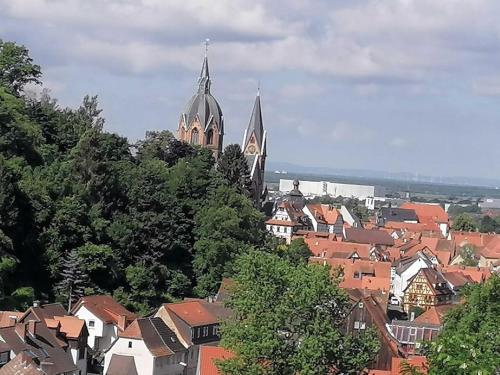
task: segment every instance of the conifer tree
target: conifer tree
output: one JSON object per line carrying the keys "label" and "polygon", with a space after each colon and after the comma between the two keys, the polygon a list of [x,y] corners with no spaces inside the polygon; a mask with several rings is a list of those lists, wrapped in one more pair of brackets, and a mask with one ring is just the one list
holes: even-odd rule
{"label": "conifer tree", "polygon": [[73,303],[85,295],[85,287],[87,283],[87,275],[82,270],[81,260],[79,257],[77,249],[72,249],[67,255],[63,263],[63,268],[61,272],[61,281],[56,286],[57,293],[62,297],[66,297],[68,302],[68,311],[70,311]]}
{"label": "conifer tree", "polygon": [[227,184],[235,189],[242,194],[249,195],[251,187],[250,172],[245,157],[238,144],[230,144],[225,148],[223,153],[219,159],[217,165],[218,170]]}

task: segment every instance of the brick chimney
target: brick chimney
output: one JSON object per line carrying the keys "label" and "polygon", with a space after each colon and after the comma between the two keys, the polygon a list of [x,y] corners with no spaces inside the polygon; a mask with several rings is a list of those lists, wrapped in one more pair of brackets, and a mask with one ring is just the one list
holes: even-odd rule
{"label": "brick chimney", "polygon": [[123,331],[126,327],[126,316],[124,315],[119,315],[117,321],[118,328]]}

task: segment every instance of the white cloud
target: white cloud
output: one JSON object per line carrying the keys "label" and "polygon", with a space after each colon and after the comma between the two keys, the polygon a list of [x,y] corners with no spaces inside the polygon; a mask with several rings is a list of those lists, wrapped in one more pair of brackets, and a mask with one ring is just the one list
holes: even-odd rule
{"label": "white cloud", "polygon": [[327,89],[325,85],[321,85],[317,83],[296,83],[292,84],[287,84],[283,86],[280,90],[280,95],[289,98],[294,99],[306,97],[316,96],[326,93]]}

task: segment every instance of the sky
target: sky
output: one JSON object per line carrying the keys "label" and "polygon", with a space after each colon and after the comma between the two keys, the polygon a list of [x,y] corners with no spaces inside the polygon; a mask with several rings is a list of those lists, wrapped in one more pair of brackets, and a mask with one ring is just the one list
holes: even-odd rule
{"label": "sky", "polygon": [[142,138],[147,130],[176,130],[181,111],[194,93],[205,50],[204,40],[210,38],[208,54],[212,80],[212,93],[221,105],[225,120],[225,144],[240,143],[249,120],[259,81],[264,122],[268,132],[268,160],[309,166],[406,172],[437,176],[500,177],[500,0],[272,0],[105,0],[0,0],[0,38],[26,45],[36,62],[42,66],[44,85],[62,106],[77,107],[85,94],[98,95],[108,130],[126,136],[132,141]]}

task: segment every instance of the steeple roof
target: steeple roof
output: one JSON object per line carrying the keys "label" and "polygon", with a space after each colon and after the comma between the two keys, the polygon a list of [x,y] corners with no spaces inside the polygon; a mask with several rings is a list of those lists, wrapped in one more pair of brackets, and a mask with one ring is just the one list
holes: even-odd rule
{"label": "steeple roof", "polygon": [[253,132],[255,136],[256,142],[260,149],[262,153],[266,153],[263,149],[265,137],[265,134],[262,117],[260,97],[260,93],[258,91],[255,101],[251,116],[250,121],[245,134],[246,134],[244,143],[243,147],[246,147]]}
{"label": "steeple roof", "polygon": [[190,126],[193,121],[198,118],[203,129],[206,132],[212,123],[217,123],[219,135],[224,133],[223,123],[224,121],[222,111],[216,99],[212,95],[210,91],[211,82],[207,54],[205,54],[198,82],[198,90],[196,94],[192,96],[181,115],[182,120],[186,129]]}
{"label": "steeple roof", "polygon": [[208,62],[208,58],[206,54],[205,55],[200,73],[199,84],[198,93],[203,94],[209,94],[210,92],[210,86],[211,82],[210,78]]}

